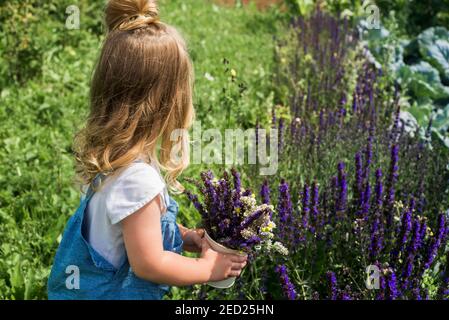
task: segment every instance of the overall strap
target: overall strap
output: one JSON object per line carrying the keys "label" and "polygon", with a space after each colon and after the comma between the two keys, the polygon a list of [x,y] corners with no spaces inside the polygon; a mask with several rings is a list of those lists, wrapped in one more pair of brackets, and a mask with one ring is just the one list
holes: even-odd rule
{"label": "overall strap", "polygon": [[86,193],[86,198],[85,196],[86,201],[89,201],[94,194],[95,193],[94,188],[95,188],[99,187],[101,183],[103,178],[105,175],[101,173],[98,173],[92,181],[90,185],[89,184],[88,189]]}

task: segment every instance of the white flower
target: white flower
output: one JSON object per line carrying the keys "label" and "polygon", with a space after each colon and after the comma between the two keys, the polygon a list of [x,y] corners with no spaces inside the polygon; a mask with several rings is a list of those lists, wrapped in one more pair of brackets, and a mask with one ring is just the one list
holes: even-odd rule
{"label": "white flower", "polygon": [[243,229],[241,232],[242,237],[246,239],[248,239],[255,235],[253,231],[247,228],[248,229]]}
{"label": "white flower", "polygon": [[215,79],[210,73],[206,72],[204,75],[206,79],[210,81],[214,81]]}
{"label": "white flower", "polygon": [[283,255],[288,255],[289,253],[287,248],[281,243],[277,241],[272,246],[274,250]]}

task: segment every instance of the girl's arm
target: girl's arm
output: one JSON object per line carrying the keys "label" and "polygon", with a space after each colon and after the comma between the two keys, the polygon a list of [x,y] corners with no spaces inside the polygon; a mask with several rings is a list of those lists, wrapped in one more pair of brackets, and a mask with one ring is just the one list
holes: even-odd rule
{"label": "girl's arm", "polygon": [[199,258],[188,258],[178,254],[168,251],[164,252],[160,219],[161,211],[161,207],[160,196],[156,198],[139,210],[126,218],[122,221],[122,225],[124,240],[129,262],[134,272],[139,277],[157,283],[179,286],[183,286],[204,283],[208,281],[213,281],[222,280],[230,276],[239,276],[242,268],[246,265],[246,258],[237,255],[221,254],[212,250],[205,239],[203,239],[201,257]]}

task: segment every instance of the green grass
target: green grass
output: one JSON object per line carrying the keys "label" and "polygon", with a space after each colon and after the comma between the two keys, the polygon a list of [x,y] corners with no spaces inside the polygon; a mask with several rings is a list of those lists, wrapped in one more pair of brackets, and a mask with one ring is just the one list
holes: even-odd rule
{"label": "green grass", "polygon": [[[73,136],[83,123],[88,107],[89,80],[102,39],[101,17],[102,1],[91,3],[80,0],[81,16],[81,30],[68,30],[64,28],[66,6],[72,4],[65,0],[55,1],[51,5],[33,6],[34,0],[8,2],[0,6],[5,14],[0,15],[0,57],[0,165],[0,299],[46,299],[46,281],[60,235],[68,218],[76,210],[80,194],[74,182],[73,160],[71,148]],[[160,1],[161,19],[179,28],[187,40],[195,68],[195,100],[197,119],[202,121],[204,126],[212,126],[220,128],[238,126],[248,127],[254,125],[257,117],[265,119],[272,101],[271,73],[274,49],[273,37],[280,29],[280,13],[275,9],[261,13],[252,6],[241,8],[227,8],[216,6],[209,1],[191,0]],[[198,219],[183,197],[177,197],[181,205],[180,217],[183,223],[193,227]],[[184,175],[196,178],[204,166],[192,165]],[[172,298],[191,297],[191,291],[175,289]],[[231,67],[237,72],[237,79],[233,83],[228,72]],[[241,82],[247,88],[241,95],[237,88]],[[231,62],[227,67],[223,63],[223,58]],[[206,73],[213,77],[213,81],[207,80]],[[230,121],[224,121],[230,113]]]}

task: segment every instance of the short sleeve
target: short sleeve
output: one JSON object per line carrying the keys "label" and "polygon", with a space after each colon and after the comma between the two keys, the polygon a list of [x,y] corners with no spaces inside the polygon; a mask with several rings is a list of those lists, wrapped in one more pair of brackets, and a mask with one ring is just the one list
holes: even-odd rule
{"label": "short sleeve", "polygon": [[110,186],[105,201],[107,215],[111,222],[111,224],[115,224],[132,214],[144,206],[160,194],[164,197],[165,184],[160,174],[154,167],[147,163],[139,162],[133,164],[122,171],[115,179]]}

